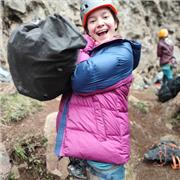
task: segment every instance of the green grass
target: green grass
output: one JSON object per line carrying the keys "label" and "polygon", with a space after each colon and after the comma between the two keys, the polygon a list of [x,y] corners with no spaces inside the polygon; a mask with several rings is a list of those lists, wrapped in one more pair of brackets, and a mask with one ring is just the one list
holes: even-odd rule
{"label": "green grass", "polygon": [[178,112],[175,116],[176,121],[179,121],[180,123],[180,112]]}
{"label": "green grass", "polygon": [[141,101],[138,102],[135,104],[134,105],[139,111],[145,114],[149,112],[149,108],[147,104],[143,102],[139,102]]}
{"label": "green grass", "polygon": [[41,102],[38,101],[19,94],[20,93],[15,93],[13,94],[1,94],[0,97],[1,112],[0,113],[0,122],[4,124],[8,124],[12,122],[16,122],[19,121],[32,114],[35,112],[39,111],[41,107]]}
{"label": "green grass", "polygon": [[180,111],[178,111],[171,117],[170,121],[174,126],[179,127],[180,127]]}

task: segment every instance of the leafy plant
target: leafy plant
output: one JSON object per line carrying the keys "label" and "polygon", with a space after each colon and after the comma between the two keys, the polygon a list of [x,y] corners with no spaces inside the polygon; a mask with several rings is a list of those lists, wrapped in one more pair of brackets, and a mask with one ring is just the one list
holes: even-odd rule
{"label": "leafy plant", "polygon": [[20,144],[19,144],[15,145],[15,146],[14,150],[16,155],[22,160],[27,160],[27,158],[25,150]]}
{"label": "leafy plant", "polygon": [[[48,180],[53,179],[52,175],[49,175],[46,171],[46,163],[45,152],[47,143],[47,139],[43,136],[39,135],[33,136],[34,135],[30,136],[26,136],[18,142],[17,143],[14,147],[14,149],[11,155],[11,160],[12,158],[13,163],[18,164],[26,163],[27,164],[26,171],[30,171],[28,172],[31,173],[33,177],[40,177],[45,180],[46,179]],[[11,179],[8,180],[14,180],[12,175]]]}
{"label": "leafy plant", "polygon": [[14,173],[10,173],[8,180],[16,180],[15,174]]}

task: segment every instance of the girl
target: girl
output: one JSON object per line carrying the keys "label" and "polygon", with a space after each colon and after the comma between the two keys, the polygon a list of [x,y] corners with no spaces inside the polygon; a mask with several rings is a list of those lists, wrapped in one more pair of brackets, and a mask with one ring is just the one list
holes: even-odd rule
{"label": "girl", "polygon": [[137,66],[139,62],[141,45],[135,42],[118,38],[116,34],[119,22],[117,16],[117,11],[111,0],[81,0],[81,15],[82,23],[86,33],[85,37],[87,41],[87,46],[81,50],[79,56],[75,70],[72,76],[72,93],[63,95],[57,119],[57,138],[55,151],[59,157],[68,156],[86,160],[88,168],[89,179],[114,180],[123,180],[125,175],[124,164],[128,162],[130,155],[129,125],[128,114],[128,101],[127,103],[129,89],[132,82],[132,72]]}

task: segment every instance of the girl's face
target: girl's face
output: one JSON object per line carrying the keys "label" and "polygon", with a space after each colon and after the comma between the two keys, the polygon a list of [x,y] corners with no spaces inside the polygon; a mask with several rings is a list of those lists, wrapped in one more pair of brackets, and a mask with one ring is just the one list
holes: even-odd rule
{"label": "girl's face", "polygon": [[90,14],[87,20],[87,25],[88,33],[97,43],[101,44],[108,41],[113,40],[114,35],[115,37],[117,27],[117,23],[114,18],[111,12],[108,8],[101,8],[96,10]]}

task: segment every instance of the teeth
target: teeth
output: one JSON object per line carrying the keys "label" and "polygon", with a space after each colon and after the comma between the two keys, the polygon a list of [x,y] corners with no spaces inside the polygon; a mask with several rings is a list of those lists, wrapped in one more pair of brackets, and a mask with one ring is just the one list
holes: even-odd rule
{"label": "teeth", "polygon": [[100,31],[102,32],[98,32],[97,35],[100,36],[105,34],[109,31]]}
{"label": "teeth", "polygon": [[108,31],[106,30],[102,30],[104,31],[99,31],[98,34],[103,33]]}

